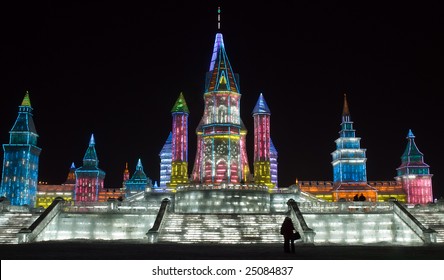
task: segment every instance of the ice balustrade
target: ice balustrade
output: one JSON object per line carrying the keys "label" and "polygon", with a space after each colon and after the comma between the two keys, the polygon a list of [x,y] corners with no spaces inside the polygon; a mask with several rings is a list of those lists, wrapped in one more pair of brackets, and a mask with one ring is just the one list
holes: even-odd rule
{"label": "ice balustrade", "polygon": [[314,243],[314,238],[316,234],[316,233],[313,229],[309,228],[295,200],[291,199],[287,201],[287,205],[289,206],[290,216],[297,231],[300,233],[302,241],[306,243]]}
{"label": "ice balustrade", "polygon": [[393,211],[393,204],[390,202],[300,202],[298,205],[301,212],[306,213],[352,213],[356,212],[375,213],[389,213]]}
{"label": "ice balustrade", "polygon": [[164,222],[164,218],[170,204],[170,199],[166,198],[164,199],[163,199],[158,213],[154,222],[153,226],[146,234],[150,243],[154,243],[157,242],[158,238],[159,231],[160,231]]}
{"label": "ice balustrade", "polygon": [[30,211],[30,206],[10,205],[10,201],[5,198],[5,199],[0,202],[0,212],[5,212],[24,213],[29,213]]}
{"label": "ice balustrade", "polygon": [[131,202],[140,201],[138,200],[143,200],[145,197],[145,191],[142,191],[127,197],[125,200],[126,201]]}
{"label": "ice balustrade", "polygon": [[175,196],[174,211],[177,213],[234,213],[270,213],[270,194],[266,191],[224,190],[214,190],[203,190],[199,191],[195,190],[183,191],[177,192]]}
{"label": "ice balustrade", "polygon": [[235,190],[256,191],[267,191],[268,193],[268,187],[264,185],[246,184],[231,184],[224,183],[220,184],[195,184],[181,185],[176,188],[177,191],[199,190]]}
{"label": "ice balustrade", "polygon": [[124,213],[129,213],[150,212],[157,211],[159,206],[159,202],[153,201],[134,201],[128,202],[111,199],[106,202],[77,202],[73,205],[65,204],[62,209],[63,212],[93,213],[119,212]]}
{"label": "ice balustrade", "polygon": [[18,243],[26,243],[33,242],[37,237],[54,218],[59,214],[61,210],[61,206],[64,202],[64,198],[57,197],[51,204],[30,226],[19,231],[18,235]]}

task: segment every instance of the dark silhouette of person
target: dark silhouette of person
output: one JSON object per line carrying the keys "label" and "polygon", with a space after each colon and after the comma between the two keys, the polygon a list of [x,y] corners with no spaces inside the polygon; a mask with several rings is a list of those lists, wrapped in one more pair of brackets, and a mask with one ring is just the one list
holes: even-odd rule
{"label": "dark silhouette of person", "polygon": [[357,193],[353,198],[353,201],[359,201],[359,197]]}
{"label": "dark silhouette of person", "polygon": [[294,241],[293,237],[293,233],[295,229],[292,221],[290,217],[285,217],[280,230],[280,234],[283,235],[284,239],[284,252],[289,253],[290,253],[290,242],[291,244],[291,250],[294,254],[295,250]]}
{"label": "dark silhouette of person", "polygon": [[366,198],[361,192],[361,195],[359,197],[359,201],[365,201],[366,199]]}

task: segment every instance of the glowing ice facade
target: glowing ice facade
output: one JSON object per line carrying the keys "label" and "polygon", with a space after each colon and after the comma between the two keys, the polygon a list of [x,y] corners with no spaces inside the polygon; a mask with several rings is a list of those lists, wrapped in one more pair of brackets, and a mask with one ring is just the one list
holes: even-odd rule
{"label": "glowing ice facade", "polygon": [[134,173],[130,179],[125,182],[125,186],[126,196],[128,196],[133,195],[137,193],[146,191],[147,189],[150,190],[152,186],[152,182],[151,179],[145,174],[140,158],[137,163],[136,169]]}
{"label": "glowing ice facade", "polygon": [[424,163],[423,155],[418,149],[414,140],[415,136],[410,129],[407,136],[408,143],[405,150],[401,158],[402,163],[397,169],[397,175],[396,180],[401,182],[404,190],[407,194],[407,203],[418,204],[424,204],[429,202],[433,202],[432,183],[432,175],[429,171],[430,166]]}
{"label": "glowing ice facade", "polygon": [[95,136],[91,135],[89,145],[83,159],[83,166],[78,168],[75,172],[76,176],[75,197],[75,201],[98,201],[99,197],[99,191],[104,188],[104,184],[105,172],[98,167],[98,159],[97,154],[95,148],[95,142],[94,137]]}
{"label": "glowing ice facade", "polygon": [[183,184],[188,183],[188,120],[189,110],[187,106],[186,102],[182,93],[181,92],[178,98],[171,111],[172,115],[172,139],[171,176],[170,183],[166,185],[175,190],[178,184]]}
{"label": "glowing ice facade", "polygon": [[367,182],[365,149],[360,149],[360,138],[355,136],[355,131],[353,128],[353,123],[351,119],[346,97],[344,94],[344,105],[342,117],[341,130],[339,133],[340,137],[335,141],[337,149],[332,153],[333,179],[334,183],[351,182]]}
{"label": "glowing ice facade", "polygon": [[226,53],[222,34],[218,33],[215,40],[212,57],[209,69],[206,76],[206,82],[204,96],[204,102],[205,106],[203,116],[196,130],[197,136],[197,151],[193,170],[191,178],[193,182],[209,184],[219,184],[223,182],[232,183],[237,183],[247,180],[249,173],[249,169],[246,149],[245,144],[247,131],[240,117],[240,100],[241,96],[239,87],[238,76],[234,73],[232,69]]}
{"label": "glowing ice facade", "polygon": [[4,196],[9,200],[11,205],[28,205],[33,208],[36,204],[36,200],[38,177],[38,167],[41,148],[37,147],[37,141],[38,135],[34,124],[31,104],[28,91],[26,93],[24,99],[19,107],[18,116],[10,132],[10,139],[9,144],[3,144],[4,156],[2,178],[0,190],[0,196]]}
{"label": "glowing ice facade", "polygon": [[51,185],[44,183],[39,183],[37,187],[37,201],[36,206],[46,208],[51,205],[55,198],[59,197],[63,199],[68,202],[72,202],[74,195],[76,178],[75,180],[75,172],[76,168],[74,163],[72,163],[69,170],[66,181],[60,185]]}
{"label": "glowing ice facade", "polygon": [[254,120],[254,179],[257,184],[263,184],[271,188],[275,185],[271,182],[271,160],[270,149],[271,145],[270,130],[270,119],[271,113],[267,104],[262,94],[261,93],[255,106],[252,113]]}
{"label": "glowing ice facade", "polygon": [[162,189],[166,189],[168,183],[169,183],[171,179],[171,175],[172,151],[172,133],[170,132],[168,137],[159,155],[160,157],[160,179],[159,188]]}
{"label": "glowing ice facade", "polygon": [[276,187],[274,188],[278,188],[278,154],[277,150],[274,145],[272,140],[270,138],[270,163],[271,183]]}

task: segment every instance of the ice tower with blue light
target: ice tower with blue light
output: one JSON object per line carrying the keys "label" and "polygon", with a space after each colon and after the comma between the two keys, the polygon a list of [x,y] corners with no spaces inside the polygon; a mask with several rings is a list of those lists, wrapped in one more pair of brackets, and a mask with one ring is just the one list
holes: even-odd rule
{"label": "ice tower with blue light", "polygon": [[360,148],[360,138],[356,137],[351,118],[346,96],[344,93],[344,103],[342,116],[341,131],[339,132],[340,136],[336,141],[336,150],[332,153],[333,179],[334,183],[351,182],[367,182],[366,163],[365,149]]}
{"label": "ice tower with blue light", "polygon": [[33,208],[36,203],[38,176],[39,157],[41,150],[37,145],[37,141],[38,135],[34,124],[29,92],[26,92],[24,99],[19,107],[18,116],[10,132],[10,139],[9,144],[3,144],[4,156],[2,178],[0,192],[0,196],[4,196],[9,200],[11,205],[28,205]]}
{"label": "ice tower with blue light", "polygon": [[367,200],[377,201],[377,190],[368,185],[367,178],[366,163],[367,159],[365,154],[366,150],[360,147],[360,139],[362,138],[357,137],[352,122],[346,94],[344,94],[344,101],[342,117],[341,129],[339,133],[340,137],[335,141],[336,145],[336,150],[331,153],[332,157],[333,177],[333,183],[335,187],[333,193],[334,201],[338,201],[342,199],[351,200],[357,194],[363,194]]}

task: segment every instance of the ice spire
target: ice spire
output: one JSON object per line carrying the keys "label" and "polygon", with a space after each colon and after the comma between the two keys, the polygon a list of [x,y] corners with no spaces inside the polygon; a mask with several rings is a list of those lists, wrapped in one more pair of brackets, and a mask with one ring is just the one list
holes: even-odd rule
{"label": "ice spire", "polygon": [[346,95],[344,92],[344,101],[342,117],[344,121],[349,122],[350,120],[350,113]]}
{"label": "ice spire", "polygon": [[218,7],[218,30],[222,29],[221,28],[221,9],[219,5]]}
{"label": "ice spire", "polygon": [[29,91],[26,91],[25,94],[24,98],[21,104],[21,106],[24,106],[31,107],[31,104],[29,95]]}
{"label": "ice spire", "polygon": [[91,134],[91,137],[89,143],[89,147],[88,147],[83,159],[83,166],[98,166],[98,159],[97,154],[95,148],[95,142],[93,134]]}
{"label": "ice spire", "polygon": [[136,168],[138,170],[142,170],[143,168],[141,161],[141,160],[139,157]]}
{"label": "ice spire", "polygon": [[218,91],[230,91],[240,93],[238,82],[238,77],[233,71],[230,64],[228,57],[226,53],[223,39],[223,35],[221,33],[217,33],[216,36],[211,60],[209,70],[207,74],[207,80],[205,90],[205,92]]}
{"label": "ice spire", "polygon": [[173,113],[184,113],[189,114],[189,110],[182,92],[181,92],[173,107],[171,111]]}
{"label": "ice spire", "polygon": [[262,93],[260,93],[260,95],[256,104],[253,110],[253,115],[256,114],[269,114],[271,113],[269,108],[264,98]]}
{"label": "ice spire", "polygon": [[403,163],[407,163],[408,166],[409,164],[410,163],[414,163],[423,166],[424,162],[423,161],[423,153],[420,152],[416,144],[414,139],[415,137],[411,129],[409,129],[408,134],[406,138],[408,141],[408,143],[404,152],[402,156],[402,161]]}
{"label": "ice spire", "polygon": [[91,147],[91,145],[95,145],[95,141],[94,136],[92,133],[91,136],[89,144]]}

